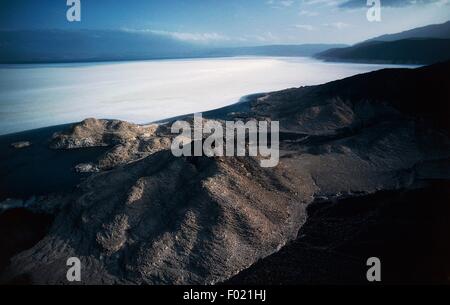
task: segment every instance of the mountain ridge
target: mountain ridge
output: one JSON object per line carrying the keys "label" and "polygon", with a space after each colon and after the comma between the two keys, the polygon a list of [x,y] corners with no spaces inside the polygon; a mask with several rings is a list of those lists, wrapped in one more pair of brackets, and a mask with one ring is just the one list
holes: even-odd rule
{"label": "mountain ridge", "polygon": [[289,45],[273,45],[249,47],[214,47],[183,41],[164,35],[147,32],[116,30],[22,30],[18,31],[0,31],[0,63],[7,64],[34,63],[61,63],[135,60],[193,58],[243,56],[253,55],[258,56],[309,56],[333,47],[345,46],[338,44],[311,44]]}
{"label": "mountain ridge", "polygon": [[431,38],[450,39],[450,21],[438,24],[433,24],[415,28],[396,33],[390,34],[386,34],[369,39],[361,43],[371,41],[392,41],[405,39],[412,38]]}
{"label": "mountain ridge", "polygon": [[314,57],[320,59],[328,61],[358,62],[365,63],[413,64],[431,64],[444,61],[450,59],[450,21],[444,22],[446,23],[429,25],[397,33],[378,36],[344,48],[334,48],[321,52],[315,54]]}
{"label": "mountain ridge", "polygon": [[385,41],[369,41],[355,45],[351,47],[332,49],[316,54],[315,58],[331,61],[361,62],[399,64],[415,64],[419,65],[426,64],[431,64],[445,61],[450,59],[450,39],[444,39],[411,38],[407,39],[384,42]]}

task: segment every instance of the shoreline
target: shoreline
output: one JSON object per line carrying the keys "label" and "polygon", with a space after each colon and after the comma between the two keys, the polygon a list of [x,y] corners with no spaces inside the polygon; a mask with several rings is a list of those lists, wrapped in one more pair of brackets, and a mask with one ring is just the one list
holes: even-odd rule
{"label": "shoreline", "polygon": [[[53,134],[69,128],[81,122],[69,123],[28,130],[4,135],[0,135],[0,171],[5,174],[0,175],[0,213],[4,211],[22,206],[26,207],[29,202],[34,202],[37,197],[63,192],[74,188],[82,179],[87,177],[91,173],[78,173],[74,171],[74,167],[79,164],[93,162],[110,147],[100,147],[65,150],[56,150],[49,148],[49,142]],[[256,93],[241,97],[238,102],[227,106],[203,112],[204,117],[211,119],[225,118],[228,113],[245,112],[249,110],[250,103],[267,93]],[[194,114],[186,114],[140,125],[144,126],[152,124],[166,124],[178,120],[186,119]],[[21,148],[14,148],[12,143],[29,142],[29,146]]]}
{"label": "shoreline", "polygon": [[[75,172],[73,168],[76,164],[88,162],[95,159],[104,152],[106,148],[97,148],[67,151],[53,150],[49,148],[48,143],[54,133],[62,130],[70,126],[71,124],[60,125],[36,129],[18,133],[0,136],[0,173],[0,204],[9,199],[22,200],[27,201],[34,197],[44,196],[55,193],[63,192],[72,189],[87,175]],[[32,145],[22,148],[14,148],[10,144],[21,141],[29,141]]]}
{"label": "shoreline", "polygon": [[[75,123],[89,117],[122,120],[139,124],[162,121],[188,113],[209,111],[238,103],[241,97],[258,92],[272,92],[302,86],[317,85],[384,68],[396,68],[409,66],[330,63],[308,57],[285,57],[247,56],[238,57],[191,59],[181,59],[161,61],[111,62],[92,64],[87,63],[13,66],[0,66],[5,75],[11,75],[0,79],[0,97],[5,110],[3,114],[4,120],[0,126],[0,134],[5,135],[68,123]],[[37,77],[45,79],[31,86],[21,84]],[[155,68],[165,71],[160,81],[154,83],[155,78],[159,76],[154,73]],[[19,105],[29,106],[29,113],[23,111]],[[87,81],[82,79],[85,73],[92,73]]]}
{"label": "shoreline", "polygon": [[[5,134],[0,134],[0,142],[9,137],[14,140],[10,143],[28,141],[24,139],[30,138],[30,134],[42,132],[46,132],[49,130],[53,130],[53,132],[59,131],[81,122],[82,121],[77,121],[73,122],[42,127],[16,132]],[[260,97],[266,94],[262,92],[263,93],[255,93],[242,96],[239,101],[223,107],[216,108],[201,112],[204,115],[209,117],[218,115],[218,113],[232,109],[236,111],[245,111],[246,109],[245,103],[248,103],[252,101],[256,98]],[[179,119],[185,118],[193,115],[193,113],[189,113],[167,118],[163,119],[140,124],[138,123],[133,123],[140,126],[144,126],[152,124],[162,124],[173,121]],[[118,120],[120,119],[106,118],[99,118],[106,120]]]}

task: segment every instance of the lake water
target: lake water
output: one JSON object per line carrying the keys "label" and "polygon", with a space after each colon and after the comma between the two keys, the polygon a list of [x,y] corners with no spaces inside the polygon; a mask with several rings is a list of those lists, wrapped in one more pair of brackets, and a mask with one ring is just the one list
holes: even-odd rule
{"label": "lake water", "polygon": [[210,110],[237,102],[239,98],[245,95],[307,85],[313,85],[387,67],[386,65],[351,64],[345,63],[327,63],[307,58],[242,57],[236,58],[169,60],[81,64],[21,65],[0,65],[0,135],[59,124],[76,122],[89,117],[119,119],[139,123],[146,123],[179,115]]}

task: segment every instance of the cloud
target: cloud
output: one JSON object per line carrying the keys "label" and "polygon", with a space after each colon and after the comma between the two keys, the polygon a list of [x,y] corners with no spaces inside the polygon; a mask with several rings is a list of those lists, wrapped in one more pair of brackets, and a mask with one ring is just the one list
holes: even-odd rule
{"label": "cloud", "polygon": [[180,32],[158,31],[153,31],[154,34],[166,35],[179,40],[188,41],[200,42],[215,41],[226,41],[230,40],[230,38],[226,36],[216,33],[194,33]]}
{"label": "cloud", "polygon": [[305,10],[301,10],[299,13],[300,16],[318,16],[319,14],[317,12],[313,11]]}
{"label": "cloud", "polygon": [[303,0],[303,4],[311,6],[328,6],[328,7],[332,6],[336,6],[340,4],[344,0]]}
{"label": "cloud", "polygon": [[324,25],[322,26],[329,27],[335,28],[341,30],[339,29],[343,29],[349,27],[350,25],[346,23],[342,22],[336,22],[332,23],[328,23],[322,24]]}
{"label": "cloud", "polygon": [[312,31],[316,29],[314,26],[306,24],[297,24],[293,26],[299,29],[310,31]]}
{"label": "cloud", "polygon": [[245,37],[246,41],[257,41],[263,43],[278,43],[280,42],[280,38],[271,32],[269,30],[269,32],[258,34],[260,35],[246,35]]}
{"label": "cloud", "polygon": [[127,32],[144,33],[148,33],[162,36],[166,36],[177,40],[189,42],[203,43],[210,42],[230,41],[232,39],[227,36],[216,33],[194,33],[184,32],[168,31],[148,29],[139,30],[129,29],[122,29]]}
{"label": "cloud", "polygon": [[277,8],[277,9],[290,7],[296,2],[292,0],[269,0],[265,2],[273,8]]}
{"label": "cloud", "polygon": [[[414,5],[426,4],[448,2],[447,0],[382,0],[381,5],[385,7],[402,7]],[[365,0],[347,0],[345,1],[339,5],[339,7],[344,8],[349,8],[366,7],[367,5],[367,1]]]}
{"label": "cloud", "polygon": [[285,1],[280,1],[280,4],[286,7],[287,7],[291,6],[294,2],[295,1],[289,0],[283,0]]}

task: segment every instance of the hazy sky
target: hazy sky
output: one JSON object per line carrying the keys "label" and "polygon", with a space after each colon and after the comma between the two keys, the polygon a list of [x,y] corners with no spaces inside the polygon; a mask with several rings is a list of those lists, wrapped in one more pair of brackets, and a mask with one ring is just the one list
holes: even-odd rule
{"label": "hazy sky", "polygon": [[0,29],[118,29],[136,31],[146,31],[186,41],[212,45],[249,45],[283,43],[354,43],[377,35],[396,32],[433,23],[441,23],[450,19],[450,0],[382,0],[382,22],[368,22],[366,18],[366,0],[157,0],[81,0],[82,14],[81,22],[69,23],[66,19],[66,0],[1,0],[0,5]]}

